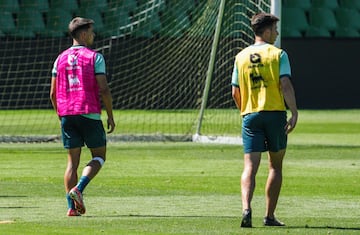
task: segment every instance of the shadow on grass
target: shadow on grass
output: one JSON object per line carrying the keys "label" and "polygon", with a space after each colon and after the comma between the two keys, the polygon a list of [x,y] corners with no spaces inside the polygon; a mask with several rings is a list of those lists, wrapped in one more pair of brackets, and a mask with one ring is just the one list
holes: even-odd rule
{"label": "shadow on grass", "polygon": [[[93,215],[88,216],[84,216],[84,217],[89,218],[98,218],[102,217],[117,218],[170,218],[208,218],[229,219],[239,219],[240,222],[241,217],[237,216],[230,216],[202,215],[146,215],[132,214],[128,214],[126,215],[118,215],[96,216],[91,216]],[[303,226],[294,226],[274,227],[271,228],[295,229],[328,229],[339,230],[348,231],[352,230],[356,231],[360,231],[360,227],[353,227],[331,226],[312,226],[307,225]],[[244,229],[250,229],[265,228],[265,226],[260,226],[259,227],[247,228]]]}
{"label": "shadow on grass", "polygon": [[[0,209],[22,209],[35,208],[39,208],[39,207],[23,206],[0,206]],[[28,196],[14,195],[0,195],[0,198],[24,198]]]}
{"label": "shadow on grass", "polygon": [[125,215],[116,215],[98,216],[85,216],[83,217],[92,218],[108,217],[111,218],[124,218],[128,217],[129,218],[133,217],[136,218],[136,217],[141,218],[216,218],[235,219],[240,219],[240,217],[236,216],[215,216],[208,215],[210,216],[202,215],[204,216],[198,215],[146,215],[132,214],[129,214]]}
{"label": "shadow on grass", "polygon": [[306,227],[305,225],[305,228],[320,229],[329,229],[344,230],[360,230],[360,227],[349,227],[333,226],[322,226],[324,227],[318,226],[310,226]]}
{"label": "shadow on grass", "polygon": [[287,229],[303,229],[301,228],[310,229],[326,229],[341,230],[345,230],[343,231],[350,230],[360,230],[360,227],[350,227],[334,226],[310,226],[306,225],[304,226],[286,226],[282,228]]}

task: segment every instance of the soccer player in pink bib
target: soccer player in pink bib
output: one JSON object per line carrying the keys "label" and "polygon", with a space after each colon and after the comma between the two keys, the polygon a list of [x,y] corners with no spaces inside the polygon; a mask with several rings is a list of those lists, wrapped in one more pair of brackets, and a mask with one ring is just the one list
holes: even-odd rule
{"label": "soccer player in pink bib", "polygon": [[[93,43],[95,35],[93,31],[94,20],[76,17],[69,24],[69,32],[73,40],[73,45],[59,55],[54,63],[52,71],[50,97],[52,104],[58,115],[61,122],[62,139],[64,148],[68,150],[68,161],[64,176],[64,183],[68,205],[67,216],[78,216],[86,212],[82,194],[84,189],[100,170],[106,159],[106,136],[101,117],[101,99],[105,108],[107,115],[107,121],[108,133],[113,133],[115,125],[112,108],[112,96],[106,79],[105,62],[104,57],[99,53],[89,48]],[[77,172],[80,160],[81,150],[85,143],[91,152],[92,158],[82,171],[82,175],[78,182],[78,176]]]}

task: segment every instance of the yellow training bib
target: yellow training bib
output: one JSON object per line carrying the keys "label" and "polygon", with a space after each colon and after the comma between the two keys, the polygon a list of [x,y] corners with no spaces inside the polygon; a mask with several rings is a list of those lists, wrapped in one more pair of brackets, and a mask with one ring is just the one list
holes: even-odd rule
{"label": "yellow training bib", "polygon": [[250,113],[262,111],[282,111],[286,110],[283,96],[280,87],[280,59],[281,49],[269,44],[262,45],[253,45],[246,48],[236,55],[236,64],[238,71],[238,78],[241,96],[241,116]]}

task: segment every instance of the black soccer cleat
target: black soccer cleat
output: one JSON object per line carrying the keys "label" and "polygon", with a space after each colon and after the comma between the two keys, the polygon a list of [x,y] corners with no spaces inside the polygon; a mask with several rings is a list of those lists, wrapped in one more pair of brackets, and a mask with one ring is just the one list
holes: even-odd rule
{"label": "black soccer cleat", "polygon": [[282,222],[274,218],[265,217],[263,223],[264,221],[264,225],[267,226],[284,226],[286,225]]}
{"label": "black soccer cleat", "polygon": [[252,226],[252,214],[251,209],[246,209],[245,211],[244,209],[242,216],[241,227],[247,228],[251,228]]}

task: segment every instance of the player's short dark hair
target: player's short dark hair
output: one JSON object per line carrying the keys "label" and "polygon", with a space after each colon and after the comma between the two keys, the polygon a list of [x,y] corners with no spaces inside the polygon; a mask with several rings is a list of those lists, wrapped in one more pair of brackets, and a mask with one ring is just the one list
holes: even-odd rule
{"label": "player's short dark hair", "polygon": [[78,38],[79,32],[83,31],[84,30],[88,30],[91,25],[95,23],[92,19],[83,18],[79,17],[76,17],[70,21],[68,29],[69,29],[69,33],[72,38]]}
{"label": "player's short dark hair", "polygon": [[263,12],[254,15],[251,20],[251,27],[255,35],[261,35],[264,31],[266,29],[273,26],[273,24],[279,21],[279,18],[274,15],[267,13],[263,13]]}

